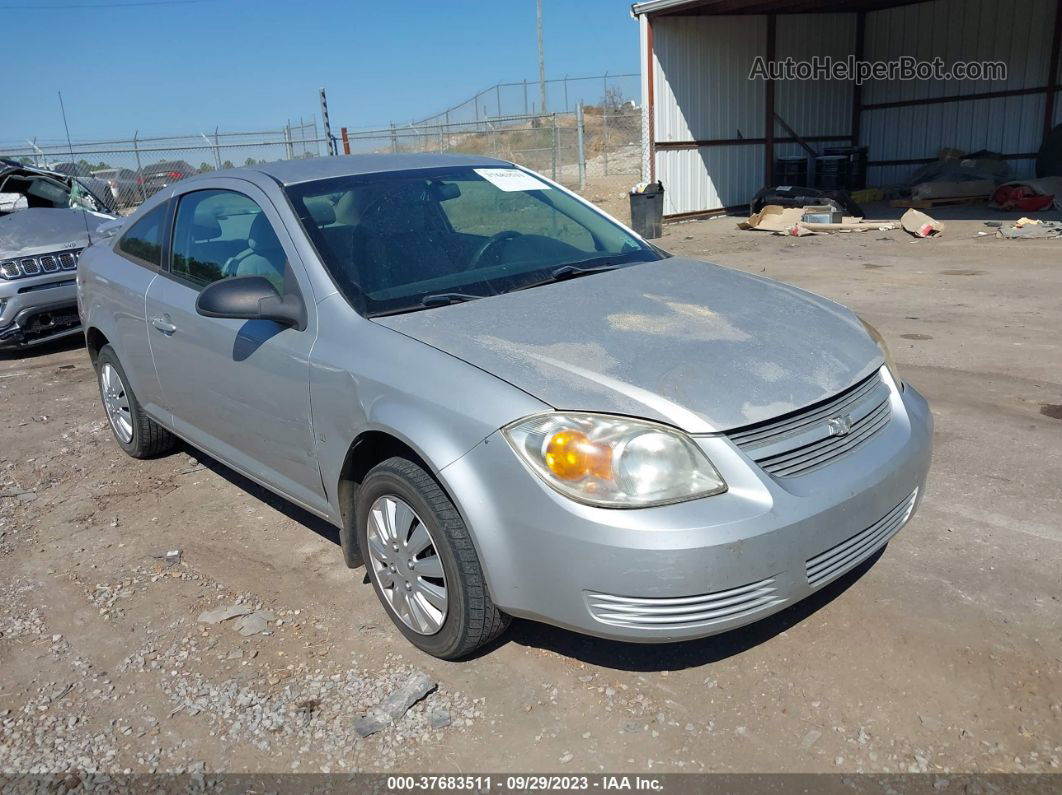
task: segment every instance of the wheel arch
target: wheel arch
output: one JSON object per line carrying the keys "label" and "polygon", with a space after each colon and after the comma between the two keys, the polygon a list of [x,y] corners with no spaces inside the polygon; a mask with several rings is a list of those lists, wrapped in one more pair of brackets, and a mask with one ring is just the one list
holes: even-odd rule
{"label": "wheel arch", "polygon": [[85,330],[86,346],[93,367],[95,367],[98,357],[100,351],[105,345],[110,344],[109,340],[103,332],[98,328],[94,326],[90,326]]}
{"label": "wheel arch", "polygon": [[437,469],[430,464],[427,456],[415,447],[411,441],[391,429],[373,428],[362,431],[349,445],[340,472],[336,490],[339,507],[341,545],[346,565],[352,569],[362,564],[362,559],[358,546],[355,525],[355,504],[359,488],[365,477],[372,468],[391,457],[401,457],[412,461],[429,473],[436,481],[453,504],[457,504]]}

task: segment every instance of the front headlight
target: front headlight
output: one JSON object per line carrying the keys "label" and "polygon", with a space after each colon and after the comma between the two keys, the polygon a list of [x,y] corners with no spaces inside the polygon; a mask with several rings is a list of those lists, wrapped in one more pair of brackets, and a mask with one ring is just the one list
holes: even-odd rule
{"label": "front headlight", "polygon": [[687,435],[666,426],[643,420],[599,414],[565,412],[538,415],[518,421],[503,429],[503,435],[522,460],[551,487],[574,500],[602,507],[617,508],[643,507],[687,500],[722,493],[728,487],[710,461]]}
{"label": "front headlight", "polygon": [[899,375],[897,367],[888,345],[882,336],[875,328],[862,318],[860,317],[860,321],[869,335],[881,350],[886,366],[898,388],[902,389],[903,383]]}

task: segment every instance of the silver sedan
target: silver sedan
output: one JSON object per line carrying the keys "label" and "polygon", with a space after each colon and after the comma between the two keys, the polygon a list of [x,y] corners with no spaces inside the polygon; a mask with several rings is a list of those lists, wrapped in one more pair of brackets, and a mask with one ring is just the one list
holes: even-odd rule
{"label": "silver sedan", "polygon": [[754,622],[802,599],[877,553],[909,519],[922,499],[930,457],[932,421],[926,402],[898,373],[879,334],[844,307],[790,286],[662,251],[555,183],[503,160],[445,155],[369,155],[273,163],[192,177],[160,190],[106,239],[84,251],[78,273],[79,311],[117,445],[135,458],[164,454],[179,437],[339,528],[346,565],[365,565],[373,587],[397,628],[417,647],[442,658],[460,658],[502,633],[513,615],[599,636],[648,643],[702,637]]}

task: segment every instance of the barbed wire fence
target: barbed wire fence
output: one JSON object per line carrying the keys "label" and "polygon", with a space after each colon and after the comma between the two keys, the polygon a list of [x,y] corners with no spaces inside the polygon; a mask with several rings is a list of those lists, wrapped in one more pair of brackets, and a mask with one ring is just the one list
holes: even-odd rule
{"label": "barbed wire fence", "polygon": [[641,175],[641,109],[627,97],[636,96],[638,76],[630,73],[583,78],[564,78],[547,81],[547,109],[536,108],[537,82],[498,83],[441,112],[419,120],[368,127],[332,127],[330,140],[317,120],[289,122],[279,129],[240,132],[206,131],[176,135],[75,142],[27,140],[0,144],[0,158],[13,159],[31,165],[57,169],[107,187],[119,208],[133,208],[165,184],[196,174],[264,162],[323,156],[334,150],[341,153],[455,152],[485,155],[518,163],[573,188],[608,194],[623,194]]}

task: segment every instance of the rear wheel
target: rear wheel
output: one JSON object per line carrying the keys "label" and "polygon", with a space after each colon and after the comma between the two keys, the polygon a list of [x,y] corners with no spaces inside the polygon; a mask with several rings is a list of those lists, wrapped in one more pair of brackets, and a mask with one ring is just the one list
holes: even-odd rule
{"label": "rear wheel", "polygon": [[177,441],[173,435],[145,415],[135,395],[129,387],[127,377],[112,347],[108,344],[102,347],[96,359],[97,376],[102,401],[115,440],[126,453],[135,458],[150,458],[169,451]]}
{"label": "rear wheel", "polygon": [[501,634],[510,620],[494,606],[487,591],[480,564],[465,525],[456,508],[433,477],[412,461],[392,457],[370,471],[359,490],[356,508],[358,540],[371,582],[392,621],[411,643],[429,654],[445,659],[461,658]]}

